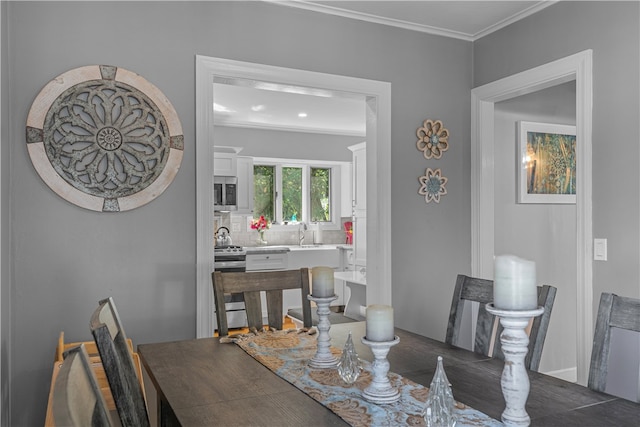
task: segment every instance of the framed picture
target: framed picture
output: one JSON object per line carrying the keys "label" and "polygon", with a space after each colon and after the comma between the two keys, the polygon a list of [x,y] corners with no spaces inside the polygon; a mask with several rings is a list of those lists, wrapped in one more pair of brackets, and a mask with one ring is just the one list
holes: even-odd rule
{"label": "framed picture", "polygon": [[518,124],[517,181],[518,203],[576,204],[576,126],[540,123],[521,121]]}

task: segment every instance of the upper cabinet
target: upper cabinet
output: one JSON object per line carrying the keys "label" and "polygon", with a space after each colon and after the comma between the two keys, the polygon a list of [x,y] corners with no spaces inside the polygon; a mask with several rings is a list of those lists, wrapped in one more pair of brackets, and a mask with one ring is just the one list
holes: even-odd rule
{"label": "upper cabinet", "polygon": [[352,205],[354,210],[353,215],[366,214],[366,144],[365,142],[348,147],[353,153],[353,158],[352,187],[353,191],[352,196]]}
{"label": "upper cabinet", "polygon": [[352,209],[352,190],[353,192],[352,183],[352,163],[345,163],[341,166],[340,175],[341,180],[340,195],[340,217],[352,217],[353,214]]}
{"label": "upper cabinet", "polygon": [[367,252],[367,212],[366,194],[367,190],[366,167],[367,163],[366,158],[366,143],[363,142],[349,147],[353,154],[352,189],[353,187],[352,202],[353,233],[354,261],[357,269],[366,266]]}
{"label": "upper cabinet", "polygon": [[253,158],[251,157],[237,156],[237,183],[238,187],[237,192],[237,213],[244,214],[253,214],[254,188],[254,183]]}
{"label": "upper cabinet", "polygon": [[237,164],[238,153],[243,149],[240,147],[236,147],[214,146],[214,175],[219,176],[232,176],[234,177],[238,175]]}

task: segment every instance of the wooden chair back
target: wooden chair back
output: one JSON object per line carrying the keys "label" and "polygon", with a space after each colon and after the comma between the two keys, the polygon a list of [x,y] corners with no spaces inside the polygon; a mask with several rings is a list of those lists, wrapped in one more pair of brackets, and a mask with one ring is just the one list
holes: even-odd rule
{"label": "wooden chair back", "polygon": [[588,387],[593,390],[601,392],[605,391],[610,350],[611,328],[617,328],[640,332],[640,299],[623,297],[610,293],[602,293],[600,299],[592,350],[588,383]]}
{"label": "wooden chair back", "polygon": [[121,423],[123,427],[146,427],[150,425],[145,398],[127,342],[128,341],[112,298],[99,301],[99,306],[93,313],[90,323],[92,333],[97,346]]}
{"label": "wooden chair back", "polygon": [[52,409],[55,426],[84,427],[108,427],[113,424],[107,406],[89,362],[89,357],[83,344],[64,351],[64,358],[56,379],[53,392]]}
{"label": "wooden chair back", "polygon": [[[462,317],[465,301],[474,301],[479,303],[474,342],[474,352],[504,360],[500,342],[498,338],[503,329],[497,318],[485,310],[485,305],[493,301],[493,280],[476,278],[464,275],[458,275],[452,300],[445,342],[457,346],[462,321]],[[529,336],[529,349],[525,359],[525,367],[534,371],[538,370],[544,344],[557,289],[552,286],[544,285],[538,287],[538,305],[545,308],[543,315],[534,318],[531,324]]]}
{"label": "wooden chair back", "polygon": [[283,326],[283,290],[292,289],[300,289],[303,315],[303,325],[308,328],[312,327],[311,304],[307,297],[310,293],[309,276],[309,268],[300,268],[302,269],[256,272],[227,272],[213,271],[212,278],[219,336],[227,336],[229,332],[224,298],[224,294],[235,293],[243,293],[248,323],[248,328],[263,329],[263,323],[261,297],[261,292],[265,292],[266,297],[269,328],[281,330]]}

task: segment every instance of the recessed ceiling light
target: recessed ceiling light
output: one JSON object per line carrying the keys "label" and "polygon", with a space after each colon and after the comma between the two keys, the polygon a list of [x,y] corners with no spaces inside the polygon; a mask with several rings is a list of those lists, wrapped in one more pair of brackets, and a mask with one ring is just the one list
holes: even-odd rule
{"label": "recessed ceiling light", "polygon": [[301,113],[298,113],[298,117],[302,118],[306,118],[307,117],[307,113],[303,112],[299,112]]}
{"label": "recessed ceiling light", "polygon": [[252,111],[257,112],[264,111],[266,108],[266,106],[261,104],[262,105],[253,105],[251,108]]}

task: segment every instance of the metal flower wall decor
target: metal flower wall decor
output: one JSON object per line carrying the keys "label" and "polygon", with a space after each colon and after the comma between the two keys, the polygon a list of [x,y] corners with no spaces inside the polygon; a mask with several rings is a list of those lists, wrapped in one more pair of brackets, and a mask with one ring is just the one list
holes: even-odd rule
{"label": "metal flower wall decor", "polygon": [[445,128],[440,120],[433,121],[428,119],[423,122],[423,126],[417,129],[416,133],[418,138],[416,145],[418,150],[422,151],[425,158],[429,159],[433,158],[440,159],[444,151],[448,151],[448,143],[449,131]]}
{"label": "metal flower wall decor", "polygon": [[424,175],[418,178],[421,186],[418,192],[419,194],[424,196],[426,203],[433,201],[439,204],[441,196],[447,194],[446,185],[448,179],[442,175],[440,168],[434,170],[427,168]]}
{"label": "metal flower wall decor", "polygon": [[74,204],[90,210],[115,212],[133,209],[145,204],[159,196],[175,178],[183,157],[184,141],[180,120],[172,105],[159,89],[139,75],[118,67],[102,65],[91,65],[70,70],[50,81],[40,92],[34,101],[27,117],[26,132],[27,148],[34,167],[46,184],[61,197]]}

